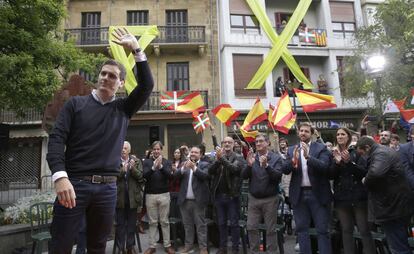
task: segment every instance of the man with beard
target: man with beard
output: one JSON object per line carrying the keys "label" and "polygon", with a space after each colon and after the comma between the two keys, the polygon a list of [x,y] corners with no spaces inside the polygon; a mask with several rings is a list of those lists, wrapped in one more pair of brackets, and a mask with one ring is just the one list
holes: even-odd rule
{"label": "man with beard", "polygon": [[330,237],[328,232],[330,220],[330,206],[332,199],[332,194],[329,181],[329,170],[331,162],[331,156],[325,145],[317,142],[311,142],[311,136],[314,130],[310,123],[304,123],[299,124],[299,135],[300,143],[289,148],[287,158],[284,162],[283,169],[284,174],[292,174],[289,190],[289,198],[293,208],[299,245],[301,254],[312,254],[310,239],[308,230],[313,220],[318,234],[318,248],[320,254],[331,254],[332,252]]}
{"label": "man with beard", "polygon": [[194,230],[194,225],[195,223],[200,254],[208,254],[207,245],[207,227],[205,215],[209,197],[208,179],[209,181],[208,171],[209,163],[200,160],[201,156],[201,149],[197,146],[193,146],[190,151],[190,159],[185,162],[183,167],[174,173],[174,177],[180,179],[180,191],[178,197],[178,204],[180,207],[185,233],[185,246],[179,253],[185,254],[194,252],[193,246],[195,233]]}
{"label": "man with beard", "polygon": [[382,131],[380,134],[380,144],[386,146],[390,146],[391,140],[391,132],[389,131]]}
{"label": "man with beard", "polygon": [[251,253],[259,253],[260,237],[258,226],[264,220],[266,227],[266,237],[268,245],[266,249],[269,253],[276,253],[277,247],[277,235],[275,229],[277,222],[278,190],[277,187],[280,182],[282,174],[281,170],[283,158],[278,154],[273,153],[269,149],[270,144],[269,137],[263,134],[258,134],[255,139],[256,153],[255,155],[251,149],[247,156],[247,166],[242,172],[242,179],[249,179],[248,213],[247,218],[247,227],[249,238]]}
{"label": "man with beard", "polygon": [[369,217],[373,217],[376,223],[380,224],[385,233],[387,242],[392,254],[412,254],[411,249],[408,243],[407,227],[412,213],[412,196],[400,158],[396,151],[388,147],[376,144],[374,140],[369,137],[362,137],[357,143],[357,152],[361,155],[367,157],[368,163],[368,171],[365,177],[362,181],[368,190],[368,201]]}
{"label": "man with beard", "polygon": [[216,149],[216,159],[210,167],[208,171],[209,175],[213,177],[212,182],[212,187],[211,192],[213,196],[212,199],[213,200],[217,210],[218,223],[220,236],[220,249],[217,254],[227,254],[227,248],[228,230],[227,221],[230,221],[230,226],[232,242],[232,253],[235,254],[239,253],[239,249],[240,231],[239,227],[240,207],[240,201],[239,201],[241,182],[240,177],[240,173],[245,166],[245,161],[242,156],[233,152],[234,144],[233,138],[226,136],[222,142],[222,148],[218,147]]}
{"label": "man with beard", "polygon": [[121,45],[135,56],[136,65],[135,76],[139,85],[131,92],[127,98],[115,98],[116,91],[125,84],[126,68],[114,60],[108,60],[103,64],[99,73],[97,89],[87,96],[76,96],[71,98],[65,103],[58,116],[53,130],[49,137],[47,160],[51,170],[57,196],[53,211],[54,216],[51,227],[51,253],[70,253],[82,220],[86,217],[87,245],[88,253],[104,253],[108,236],[111,230],[116,204],[116,181],[120,171],[122,146],[126,135],[129,120],[147,100],[153,88],[153,80],[145,54],[140,49],[136,38],[125,29],[116,29],[113,34],[115,38],[114,42]]}

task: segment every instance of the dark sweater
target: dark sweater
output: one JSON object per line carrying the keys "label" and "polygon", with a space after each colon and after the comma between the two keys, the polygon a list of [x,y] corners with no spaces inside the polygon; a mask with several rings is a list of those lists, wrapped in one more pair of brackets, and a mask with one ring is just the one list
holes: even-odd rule
{"label": "dark sweater", "polygon": [[64,105],[58,116],[53,130],[49,137],[47,160],[52,173],[60,171],[67,171],[69,177],[92,175],[109,175],[118,176],[121,163],[121,153],[128,125],[129,120],[134,113],[144,104],[150,95],[154,85],[151,73],[147,62],[136,62],[136,71],[139,75],[135,74],[137,80],[139,85],[135,88],[127,98],[119,98],[109,103],[103,105],[95,100],[92,95],[84,96],[78,96],[70,98]]}
{"label": "dark sweater", "polygon": [[268,166],[265,168],[261,168],[259,160],[259,156],[256,154],[255,161],[251,167],[247,166],[242,172],[242,179],[249,179],[249,193],[256,198],[264,198],[272,196],[276,196],[278,193],[278,186],[280,182],[282,174],[282,157],[279,155],[269,151],[267,156],[268,162]]}
{"label": "dark sweater", "polygon": [[146,159],[143,164],[144,178],[146,179],[145,192],[147,194],[159,194],[169,192],[169,178],[172,177],[171,162],[163,158],[162,161],[162,168],[158,170],[152,170],[153,164],[154,163],[153,159]]}

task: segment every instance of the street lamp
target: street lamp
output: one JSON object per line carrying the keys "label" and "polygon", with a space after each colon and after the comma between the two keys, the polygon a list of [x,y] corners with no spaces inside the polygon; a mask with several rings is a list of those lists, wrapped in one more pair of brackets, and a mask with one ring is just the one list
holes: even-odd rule
{"label": "street lamp", "polygon": [[361,62],[361,66],[364,71],[372,78],[376,81],[376,85],[374,88],[374,98],[376,107],[380,114],[381,117],[383,109],[382,107],[381,90],[381,81],[382,75],[386,65],[386,60],[384,56],[380,54],[376,54],[367,58]]}

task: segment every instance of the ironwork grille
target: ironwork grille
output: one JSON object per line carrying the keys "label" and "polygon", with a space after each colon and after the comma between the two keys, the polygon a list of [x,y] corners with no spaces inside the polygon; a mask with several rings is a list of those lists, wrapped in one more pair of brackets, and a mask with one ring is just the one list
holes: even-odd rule
{"label": "ironwork grille", "polygon": [[41,139],[37,138],[32,139],[14,139],[10,140],[9,147],[7,150],[0,150],[0,204],[10,204],[14,202],[19,198],[24,196],[28,196],[41,187],[40,175],[41,163]]}

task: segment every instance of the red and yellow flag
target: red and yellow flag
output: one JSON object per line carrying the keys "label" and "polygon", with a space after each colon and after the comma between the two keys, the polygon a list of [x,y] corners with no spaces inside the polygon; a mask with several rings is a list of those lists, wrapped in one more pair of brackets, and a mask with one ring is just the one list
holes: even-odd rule
{"label": "red and yellow flag", "polygon": [[245,119],[243,124],[242,127],[245,131],[249,131],[253,125],[254,125],[263,121],[267,119],[266,111],[264,107],[259,98],[257,98],[257,99],[251,110],[249,112]]}
{"label": "red and yellow flag", "polygon": [[210,120],[208,115],[207,112],[201,113],[200,113],[196,111],[194,112],[193,113],[193,122],[192,124],[194,129],[197,134],[204,131],[209,125],[210,127]]}
{"label": "red and yellow flag", "polygon": [[228,104],[221,104],[219,105],[211,111],[217,118],[221,122],[225,124],[226,126],[230,126],[231,122],[237,118],[240,114],[240,112],[235,110]]}
{"label": "red and yellow flag", "polygon": [[276,110],[275,110],[273,123],[277,130],[282,132],[283,133],[288,134],[290,128],[292,127],[296,120],[296,116],[293,111],[291,105],[289,96],[287,92],[285,92],[280,99],[277,106]]}
{"label": "red and yellow flag", "polygon": [[302,107],[304,112],[311,112],[322,109],[326,109],[333,108],[337,107],[337,106],[334,101],[334,97],[329,95],[325,95],[317,93],[309,92],[301,90],[294,88],[294,91]]}
{"label": "red and yellow flag", "polygon": [[275,118],[275,113],[274,109],[275,110],[274,106],[270,103],[269,104],[268,121],[268,126],[274,129],[275,129],[275,127],[273,123]]}
{"label": "red and yellow flag", "polygon": [[202,97],[199,92],[194,92],[183,98],[183,100],[177,105],[176,110],[177,112],[190,113],[195,112],[193,111],[203,112],[205,111],[205,107],[203,98]]}
{"label": "red and yellow flag", "polygon": [[239,128],[240,132],[245,140],[245,141],[250,143],[254,142],[256,137],[259,133],[257,130],[253,131],[248,131],[243,128],[243,126],[240,126],[240,124],[236,122],[236,124]]}

